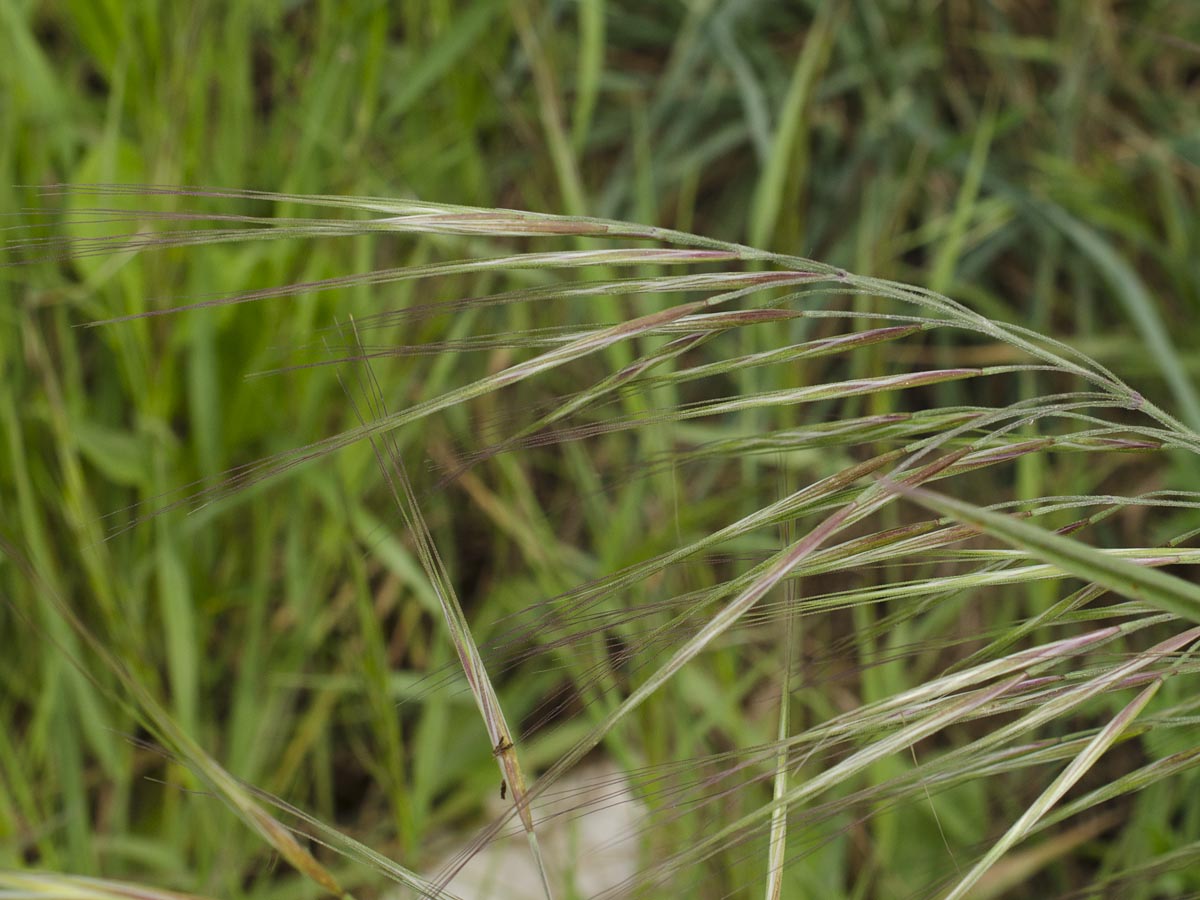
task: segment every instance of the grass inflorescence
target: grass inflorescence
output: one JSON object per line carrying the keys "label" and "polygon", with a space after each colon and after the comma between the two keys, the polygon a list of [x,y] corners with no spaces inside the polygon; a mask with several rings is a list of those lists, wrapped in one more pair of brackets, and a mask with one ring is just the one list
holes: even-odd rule
{"label": "grass inflorescence", "polygon": [[[337,374],[352,420],[341,430],[133,506],[109,538],[156,527],[185,509],[195,515],[366,444],[399,519],[381,510],[349,552],[352,571],[379,553],[406,575],[391,591],[416,603],[426,663],[400,663],[369,643],[362,676],[387,695],[389,672],[426,673],[405,702],[373,700],[376,716],[395,719],[390,745],[393,812],[411,854],[437,831],[412,820],[411,779],[422,765],[407,737],[458,690],[441,672],[464,676],[510,806],[427,880],[328,837],[311,836],[428,896],[438,895],[515,818],[526,833],[544,895],[554,896],[554,862],[542,855],[535,803],[589,756],[602,752],[620,761],[646,815],[638,823],[642,867],[609,891],[655,893],[718,870],[735,893],[760,880],[779,897],[790,867],[802,867],[880,820],[930,817],[949,858],[973,858],[991,829],[977,828],[972,842],[943,821],[974,774],[995,782],[1028,768],[1051,781],[946,893],[964,897],[1145,719],[1187,730],[1186,706],[1153,704],[1168,678],[1188,679],[1200,598],[1190,581],[1162,570],[1198,562],[1185,533],[1157,546],[1090,546],[1112,516],[1200,507],[1200,496],[1177,491],[1122,495],[1107,488],[1120,464],[1089,481],[1087,460],[1197,450],[1198,435],[1101,366],[1065,344],[986,318],[939,294],[786,256],[619,222],[345,198],[335,208],[364,212],[362,235],[431,233],[446,238],[609,237],[617,249],[535,250],[232,294],[101,320],[106,330],[365,283],[442,283],[466,272],[543,273],[537,284],[503,293],[505,305],[555,307],[571,322],[575,297],[622,299],[630,311],[616,322],[583,317],[553,333],[466,327],[489,314],[495,297],[423,306],[420,315],[349,317],[311,352]],[[94,656],[117,681],[107,688],[169,753],[323,889],[341,895],[339,882],[199,746],[102,635],[43,584],[39,593],[90,649],[71,659],[85,675]],[[458,598],[467,579],[446,550],[459,504],[476,507],[515,556],[524,596],[499,639],[488,637],[494,595],[514,588],[476,583],[470,607]],[[1016,480],[993,474],[1037,456],[1068,460],[1090,492],[978,503],[977,485]],[[933,347],[943,333],[951,344],[981,338],[1013,349],[1015,362],[942,368],[888,361],[887,348],[913,341]],[[86,252],[177,247],[174,230],[158,246],[145,224],[164,219],[127,210]],[[327,237],[318,217],[262,231],[271,216],[214,216],[242,223],[256,240]],[[624,563],[599,556],[617,516],[644,548]],[[957,381],[993,403],[940,406],[939,390]],[[442,335],[472,335],[424,355],[405,335]],[[198,246],[235,240],[235,232],[197,229],[183,241]],[[580,485],[543,502],[543,471]],[[368,635],[380,627],[379,611],[363,606],[358,620]],[[614,271],[624,264],[644,270],[631,292]],[[680,733],[663,719],[698,717],[701,728]],[[1030,589],[1049,580],[1056,596],[1033,605]],[[216,200],[262,203],[271,197],[218,193]],[[773,718],[753,698],[766,690],[780,710]],[[694,266],[692,275],[647,273],[663,266]],[[502,399],[517,392],[539,399],[529,408]],[[381,331],[389,336],[369,353],[363,337]],[[163,193],[163,197],[213,199],[214,192]],[[69,217],[94,222],[96,213],[75,207]],[[205,213],[187,212],[182,222],[207,225]],[[617,512],[612,496],[641,498]]]}
{"label": "grass inflorescence", "polygon": [[[486,896],[620,897],[1175,896],[1197,891],[1196,726],[1199,417],[1194,326],[1173,314],[1194,295],[1194,103],[1190,5],[1169,2],[1136,14],[1099,4],[1052,14],[945,6],[922,26],[870,4],[822,4],[814,15],[776,5],[698,4],[660,13],[583,0],[566,12],[529,3],[474,3],[469,12],[364,6],[346,19],[303,3],[284,16],[233,2],[225,19],[120,9],[6,7],[8,112],[21,126],[2,162],[8,210],[0,261],[13,292],[0,360],[0,635],[0,893],[15,897]],[[279,191],[177,186],[273,184]]]}

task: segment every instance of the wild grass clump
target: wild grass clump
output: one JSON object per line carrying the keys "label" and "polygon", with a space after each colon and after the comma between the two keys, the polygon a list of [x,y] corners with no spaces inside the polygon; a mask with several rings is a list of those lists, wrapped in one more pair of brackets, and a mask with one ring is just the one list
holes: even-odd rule
{"label": "wild grass clump", "polygon": [[[130,606],[123,585],[98,585],[95,603],[64,596],[44,550],[8,539],[6,554],[33,586],[23,625],[62,650],[61,678],[89,680],[92,728],[136,733],[137,742],[101,740],[107,754],[145,753],[175,808],[221,800],[321,894],[379,893],[388,879],[421,896],[453,896],[455,875],[494,839],[523,833],[545,896],[562,895],[565,861],[544,854],[543,831],[596,803],[545,805],[565,777],[588,760],[605,758],[622,771],[621,802],[638,804],[636,874],[607,886],[604,896],[993,895],[1053,869],[1057,888],[1108,890],[1142,879],[1184,882],[1192,845],[1145,833],[1151,806],[1194,785],[1200,591],[1192,579],[1200,493],[1165,488],[1149,475],[1167,459],[1191,471],[1200,434],[1088,355],[1032,329],[988,317],[939,293],[799,257],[629,222],[401,200],[102,185],[48,190],[44,202],[64,223],[45,238],[13,240],[8,252],[70,268],[85,281],[106,265],[130,283],[123,308],[97,309],[93,321],[113,359],[136,364],[140,348],[175,340],[178,321],[210,339],[239,307],[267,307],[243,372],[280,379],[327,434],[314,441],[292,440],[286,421],[255,459],[205,457],[193,484],[131,483],[127,502],[90,530],[95,555],[116,542],[139,547],[158,584],[156,613]],[[282,551],[285,587],[210,600],[220,631],[190,645],[188,541],[214,542],[270,584]],[[308,546],[260,547],[222,524],[254,496],[274,497],[260,516],[327,516],[343,568],[334,580],[305,567]],[[219,267],[229,244],[261,246],[259,263],[187,298],[153,302],[140,281],[187,252]],[[347,241],[355,273],[300,272],[269,285],[271,246]],[[305,784],[308,756],[342,753],[342,741],[370,775],[369,785]],[[363,792],[381,815],[370,836],[332,822],[342,789]],[[296,707],[287,735],[254,727],[256,697],[284,691]],[[168,652],[150,653],[122,632],[126,620],[159,616]],[[232,646],[245,676],[226,686],[205,679],[203,658]],[[199,729],[199,705],[227,702],[241,741]],[[237,415],[277,415],[251,408],[201,411],[191,422],[237,429]],[[287,318],[311,321],[320,341],[290,345]],[[505,811],[480,825],[484,799],[499,791]],[[46,891],[20,873],[5,882],[22,896]],[[1099,868],[1085,862],[1097,840],[1116,848]],[[286,660],[266,653],[285,634],[299,639]],[[261,891],[301,889],[273,872]],[[355,697],[353,717],[333,717],[346,694]],[[119,468],[120,447],[90,452]],[[370,483],[369,503],[345,489]]]}
{"label": "wild grass clump", "polygon": [[[13,896],[181,896],[233,900],[444,895],[586,896],[941,897],[977,878],[970,896],[1163,898],[1200,894],[1191,591],[1195,563],[1200,318],[1193,316],[1200,245],[1196,3],[537,2],[32,2],[0,1],[0,281],[0,788],[0,892]],[[183,190],[179,185],[269,186],[274,192]]]}

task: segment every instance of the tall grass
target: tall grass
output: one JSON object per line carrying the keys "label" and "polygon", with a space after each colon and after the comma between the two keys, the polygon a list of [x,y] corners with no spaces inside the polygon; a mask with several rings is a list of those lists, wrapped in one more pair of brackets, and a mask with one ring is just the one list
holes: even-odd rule
{"label": "tall grass", "polygon": [[[89,621],[35,573],[44,633],[169,754],[174,766],[228,804],[325,893],[347,889],[269,814],[365,867],[431,897],[453,889],[455,874],[515,820],[526,833],[546,897],[562,882],[540,849],[535,803],[592,753],[617,759],[647,815],[638,822],[639,874],[607,888],[610,895],[789,895],[807,885],[966,897],[994,892],[1015,865],[1029,875],[1099,834],[1086,826],[1100,815],[1109,844],[1136,839],[1139,793],[1193,779],[1193,647],[1200,634],[1200,590],[1183,575],[1200,559],[1188,527],[1149,537],[1176,512],[1200,507],[1196,492],[1120,489],[1124,459],[1200,451],[1200,436],[1086,355],[1028,329],[991,320],[934,291],[860,275],[802,258],[632,223],[406,201],[116,186],[67,189],[66,236],[22,242],[14,251],[86,262],[150,250],[220,251],[226,243],[365,238],[388,254],[394,237],[437,236],[434,260],[124,311],[92,323],[108,332],[151,329],[182,316],[215,317],[240,304],[283,304],[369,285],[375,298],[412,282],[421,301],[332,320],[321,344],[286,352],[272,375],[302,387],[317,372],[336,371],[352,421],[315,443],[292,446],[138,502],[108,524],[112,541],[175,521],[218,530],[228,508],[298,470],[367,450],[394,510],[355,524],[347,597],[310,597],[306,617],[319,620],[342,602],[357,606],[365,656],[357,679],[392,736],[372,766],[389,797],[406,868],[225,772],[188,730],[200,693],[170,655],[163,684],[139,648],[122,644],[118,617]],[[495,760],[509,809],[451,854],[429,881],[417,875],[427,844],[469,811],[438,820],[439,793],[420,782],[443,763],[426,736],[462,689],[473,695],[483,729],[457,721],[456,753]],[[420,646],[388,658],[379,591],[409,596]],[[1017,498],[1005,487],[1031,459],[1070,474],[1071,490]],[[472,556],[454,522],[463,506],[483,513],[497,549]],[[1004,364],[943,367],[929,362],[950,347],[1004,347]],[[483,271],[506,278],[488,295],[456,296],[455,279]],[[1023,843],[1053,823],[1066,838],[1048,857]],[[1128,878],[1159,865],[1156,854],[1139,854],[1105,877]],[[511,553],[506,583],[469,570]],[[394,572],[389,589],[362,568],[374,556]],[[419,675],[396,708],[395,674]],[[416,817],[412,796],[424,790],[428,813]],[[905,856],[897,870],[871,868]]]}
{"label": "tall grass", "polygon": [[[1195,4],[974,5],[692,3],[117,4],[0,2],[0,197],[8,218],[0,248],[0,564],[0,876],[11,896],[478,896],[482,880],[533,879],[516,895],[732,896],[1184,896],[1197,891],[1194,714],[1196,334]],[[180,191],[179,184],[269,185],[275,192]],[[169,186],[44,188],[57,182]]]}

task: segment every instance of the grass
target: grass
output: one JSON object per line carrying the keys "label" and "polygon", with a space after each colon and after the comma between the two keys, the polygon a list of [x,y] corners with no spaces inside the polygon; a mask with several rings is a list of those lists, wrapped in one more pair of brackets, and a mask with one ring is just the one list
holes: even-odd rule
{"label": "grass", "polygon": [[[1195,288],[1196,13],[1186,2],[1042,12],[937,6],[916,19],[867,4],[824,4],[820,13],[731,5],[636,12],[610,3],[320,6],[185,11],[173,4],[39,6],[4,2],[5,110],[5,208],[28,209],[6,229],[0,469],[0,630],[11,650],[0,663],[0,877],[14,897],[170,891],[213,897],[386,893],[392,880],[431,894],[489,837],[515,828],[536,854],[560,819],[597,814],[568,772],[601,759],[619,768],[643,817],[627,825],[641,853],[628,893],[714,896],[1183,896],[1195,891],[1194,587],[1197,435]],[[269,186],[269,194],[44,187],[57,183]]]}

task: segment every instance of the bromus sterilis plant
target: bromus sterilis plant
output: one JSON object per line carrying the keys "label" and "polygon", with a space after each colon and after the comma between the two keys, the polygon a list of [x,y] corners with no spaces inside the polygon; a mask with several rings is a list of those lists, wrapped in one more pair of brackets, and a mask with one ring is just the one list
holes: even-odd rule
{"label": "bromus sterilis plant", "polygon": [[[322,894],[379,893],[388,879],[412,896],[456,897],[459,876],[498,839],[520,834],[537,879],[522,896],[994,896],[1014,886],[1101,892],[1178,875],[1196,847],[1138,834],[1142,798],[1194,785],[1200,590],[1191,579],[1200,494],[1147,485],[1141,474],[1167,453],[1186,460],[1200,452],[1200,434],[1070,345],[991,319],[934,291],[861,275],[803,258],[633,223],[401,200],[105,185],[48,189],[65,207],[46,236],[12,240],[12,252],[142,288],[138,266],[206,252],[219,268],[224,244],[261,243],[261,270],[228,274],[231,285],[159,304],[137,290],[83,324],[129,362],[143,342],[171,341],[173,322],[228,319],[246,306],[284,307],[270,375],[302,393],[330,380],[339,385],[320,441],[281,445],[115,510],[105,525],[110,542],[170,528],[220,541],[223,516],[347,457],[343,478],[373,479],[377,506],[345,508],[335,479],[318,483],[324,510],[347,532],[345,592],[277,611],[272,629],[313,628],[312,653],[352,627],[351,655],[274,673],[318,710],[338,702],[334,676],[367,699],[371,746],[347,724],[388,811],[387,852],[307,812],[295,775],[315,737],[284,745],[277,778],[235,778],[187,722],[201,696],[175,658],[164,675],[119,633],[108,634],[42,577],[35,548],[5,545],[46,604],[27,619],[124,707],[126,720],[171,759],[175,779],[221,799]],[[574,873],[590,853],[544,835],[602,814],[606,796],[639,809],[610,840],[635,847],[630,872],[598,882]],[[260,284],[274,241],[352,241],[362,268],[354,274],[296,273],[283,284]],[[16,873],[0,875],[12,896],[130,893],[124,883]],[[602,759],[611,767],[585,803],[560,790],[572,772]],[[325,317],[320,343],[288,347],[286,316]],[[1089,867],[1086,846],[1098,840],[1129,847],[1104,869]],[[1033,469],[1058,493],[1015,495]],[[270,618],[262,608],[246,619],[247,642],[258,641]]]}

